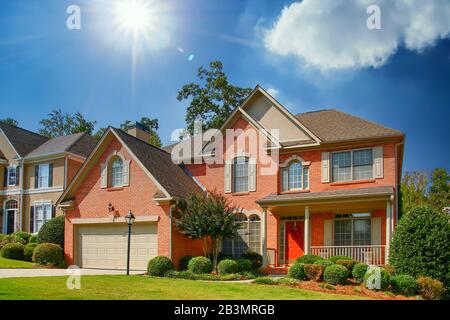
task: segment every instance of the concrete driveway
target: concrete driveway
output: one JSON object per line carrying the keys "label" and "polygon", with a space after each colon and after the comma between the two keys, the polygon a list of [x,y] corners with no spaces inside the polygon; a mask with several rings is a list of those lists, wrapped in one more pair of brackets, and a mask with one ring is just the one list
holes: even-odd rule
{"label": "concrete driveway", "polygon": [[[30,277],[35,277],[58,276],[68,276],[73,274],[74,270],[60,269],[0,269],[0,278],[7,278]],[[79,269],[81,275],[125,275],[127,271],[119,270],[114,270],[92,269]],[[145,273],[142,271],[130,271],[130,274],[136,275],[140,275]]]}

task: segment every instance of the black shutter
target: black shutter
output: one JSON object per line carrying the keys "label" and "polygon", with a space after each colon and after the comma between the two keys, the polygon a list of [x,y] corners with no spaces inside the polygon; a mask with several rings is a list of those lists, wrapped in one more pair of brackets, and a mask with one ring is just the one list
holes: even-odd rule
{"label": "black shutter", "polygon": [[56,215],[56,206],[52,206],[52,217],[53,219]]}
{"label": "black shutter", "polygon": [[30,233],[34,233],[34,206],[31,206],[30,209]]}
{"label": "black shutter", "polygon": [[8,169],[6,166],[4,169],[4,182],[3,186],[5,187],[7,186],[8,174]]}
{"label": "black shutter", "polygon": [[37,164],[35,167],[35,176],[34,187],[36,190],[39,186],[39,167]]}
{"label": "black shutter", "polygon": [[48,186],[51,187],[53,186],[53,165],[51,162],[49,165],[49,177]]}
{"label": "black shutter", "polygon": [[17,166],[16,169],[16,184],[14,185],[18,186],[20,183],[20,166]]}

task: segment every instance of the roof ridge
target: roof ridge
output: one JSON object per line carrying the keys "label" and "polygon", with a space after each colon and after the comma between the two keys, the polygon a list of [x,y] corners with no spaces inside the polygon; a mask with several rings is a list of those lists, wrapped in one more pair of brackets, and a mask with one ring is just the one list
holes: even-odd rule
{"label": "roof ridge", "polygon": [[295,115],[296,117],[304,114],[316,113],[321,112],[336,110],[337,109],[318,109],[320,110],[315,110],[304,112],[299,113]]}
{"label": "roof ridge", "polygon": [[130,137],[131,137],[137,141],[141,143],[143,143],[153,148],[163,152],[168,155],[170,155],[172,154],[168,152],[159,147],[158,147],[136,137],[128,133],[121,129],[113,127],[110,127],[114,130],[117,130]]}
{"label": "roof ridge", "polygon": [[87,134],[86,130],[85,132],[80,132],[73,134],[67,136],[75,135],[79,134],[79,138],[78,136],[66,149],[65,147],[65,151],[70,150],[70,148],[76,144],[76,143],[80,141],[82,137],[83,137]]}

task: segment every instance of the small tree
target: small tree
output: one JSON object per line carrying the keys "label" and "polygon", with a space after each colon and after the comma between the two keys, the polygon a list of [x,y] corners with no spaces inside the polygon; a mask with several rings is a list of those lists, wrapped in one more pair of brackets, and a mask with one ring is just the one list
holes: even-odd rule
{"label": "small tree", "polygon": [[191,195],[185,199],[179,199],[176,204],[173,213],[174,221],[175,225],[180,232],[191,239],[201,239],[204,253],[205,256],[211,255],[214,269],[216,270],[219,253],[223,239],[234,236],[240,226],[240,222],[235,217],[242,211],[234,206],[220,193],[213,191],[214,192],[195,194]]}
{"label": "small tree", "polygon": [[431,205],[437,209],[441,211],[445,207],[450,206],[450,176],[447,172],[445,168],[435,168],[431,176],[431,185],[429,191],[429,200]]}

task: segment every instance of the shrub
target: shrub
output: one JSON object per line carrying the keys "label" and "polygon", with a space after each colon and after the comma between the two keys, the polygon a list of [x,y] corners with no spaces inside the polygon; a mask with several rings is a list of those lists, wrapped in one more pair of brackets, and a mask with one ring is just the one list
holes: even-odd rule
{"label": "shrub", "polygon": [[384,265],[382,268],[386,270],[389,274],[390,275],[392,276],[396,274],[395,268],[391,265]]}
{"label": "shrub", "polygon": [[352,274],[353,277],[357,283],[361,283],[364,281],[364,277],[367,271],[368,267],[368,265],[363,263],[358,263],[353,267]]}
{"label": "shrub", "polygon": [[[369,289],[380,290],[384,291],[388,290],[390,282],[390,275],[385,269],[377,267],[375,268],[369,268],[364,276],[364,282],[365,286]],[[380,288],[371,288],[371,281],[374,281],[373,278],[377,271],[376,272],[377,268],[380,272],[381,277],[380,282]]]}
{"label": "shrub", "polygon": [[335,290],[336,288],[332,285],[328,283],[320,283],[318,286],[323,289],[331,290]]}
{"label": "shrub", "polygon": [[228,259],[224,260],[222,260],[218,265],[217,270],[220,275],[231,274],[236,273],[238,269],[238,265],[236,261]]}
{"label": "shrub", "polygon": [[174,265],[171,259],[165,256],[157,256],[149,261],[148,264],[147,269],[148,275],[153,276],[161,277],[165,275],[167,272],[175,269]]}
{"label": "shrub", "polygon": [[350,257],[346,256],[333,256],[329,258],[328,259],[328,260],[335,264],[339,260],[354,260]]}
{"label": "shrub", "polygon": [[446,291],[442,282],[428,277],[419,277],[417,280],[418,291],[423,298],[427,300],[439,300],[443,298],[444,294]]}
{"label": "shrub", "polygon": [[441,281],[446,287],[450,287],[450,268],[448,268],[450,257],[450,252],[448,244],[450,240],[450,224],[448,215],[430,207],[423,206],[410,209],[400,220],[393,235],[390,252],[390,263],[395,267],[397,274],[407,274],[414,277],[427,276]]}
{"label": "shrub", "polygon": [[189,255],[188,256],[184,256],[180,259],[179,264],[179,270],[182,271],[187,270],[188,268],[189,261],[194,257]]}
{"label": "shrub", "polygon": [[5,234],[1,234],[0,232],[0,242],[1,242],[7,238],[7,235]]}
{"label": "shrub", "polygon": [[262,277],[255,279],[252,283],[256,284],[273,285],[278,285],[279,283],[278,281],[272,278],[268,277]]}
{"label": "shrub", "polygon": [[328,283],[334,285],[340,284],[344,284],[347,278],[348,274],[348,269],[342,265],[334,264],[335,265],[328,266],[325,270],[323,276],[324,280]]}
{"label": "shrub", "polygon": [[24,258],[24,254],[23,256],[24,250],[24,245],[20,243],[6,243],[2,248],[0,252],[1,256],[7,259],[19,260],[23,260]]}
{"label": "shrub", "polygon": [[395,293],[401,294],[407,296],[411,296],[415,295],[418,289],[418,287],[416,281],[412,276],[406,275],[397,275],[391,277],[390,282],[392,290]]}
{"label": "shrub", "polygon": [[317,282],[321,280],[322,278],[325,267],[323,265],[317,264],[305,264],[304,267],[305,273],[308,279]]}
{"label": "shrub", "polygon": [[297,286],[301,281],[299,280],[287,277],[282,277],[284,278],[280,278],[277,280],[278,284],[288,286]]}
{"label": "shrub", "polygon": [[63,251],[60,245],[49,243],[41,243],[36,246],[33,253],[32,260],[34,262],[41,265],[50,265],[59,266],[64,263]]}
{"label": "shrub", "polygon": [[352,275],[353,268],[356,263],[356,261],[352,260],[338,260],[337,259],[336,264],[344,266],[348,271],[348,276],[346,277],[351,277]]}
{"label": "shrub", "polygon": [[[217,260],[219,262],[223,260],[224,260],[228,259],[233,260],[233,257],[231,255],[220,252],[218,255]],[[213,257],[209,257],[210,259]]]}
{"label": "shrub", "polygon": [[238,272],[248,272],[252,271],[252,262],[248,259],[239,259],[236,261],[237,263]]}
{"label": "shrub", "polygon": [[32,258],[34,250],[37,245],[37,243],[30,243],[26,245],[25,244],[23,252],[25,262],[26,261],[32,261]]}
{"label": "shrub", "polygon": [[59,216],[46,222],[41,228],[38,234],[38,241],[41,243],[51,243],[59,245],[63,248],[64,246],[64,230],[65,216]]}
{"label": "shrub", "polygon": [[329,260],[321,259],[322,260],[318,260],[313,263],[316,264],[321,265],[325,268],[333,264],[335,264]]}
{"label": "shrub", "polygon": [[211,260],[203,256],[198,256],[200,257],[195,257],[190,260],[188,264],[188,270],[195,274],[204,274],[211,273],[211,272],[213,268]]}
{"label": "shrub", "polygon": [[311,264],[319,260],[323,260],[324,259],[317,255],[307,254],[300,257],[296,260],[296,263]]}
{"label": "shrub", "polygon": [[248,251],[241,256],[241,258],[250,260],[252,262],[252,266],[253,270],[257,270],[261,268],[263,264],[263,256],[258,253],[250,251]]}
{"label": "shrub", "polygon": [[9,235],[5,235],[1,238],[4,240],[0,240],[0,251],[4,245],[11,243],[17,243],[25,245],[26,243],[23,239],[15,235],[11,235],[13,234]]}
{"label": "shrub", "polygon": [[21,239],[26,243],[28,243],[29,239],[31,235],[30,233],[21,231],[17,231],[19,232],[15,232],[11,235],[13,236]]}
{"label": "shrub", "polygon": [[299,280],[306,280],[307,278],[304,267],[304,264],[300,263],[296,263],[290,267],[288,271],[288,276],[291,278]]}
{"label": "shrub", "polygon": [[29,238],[28,243],[38,243],[38,237],[35,235],[31,235]]}

